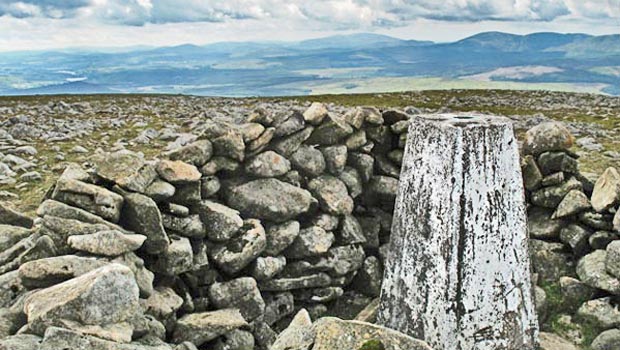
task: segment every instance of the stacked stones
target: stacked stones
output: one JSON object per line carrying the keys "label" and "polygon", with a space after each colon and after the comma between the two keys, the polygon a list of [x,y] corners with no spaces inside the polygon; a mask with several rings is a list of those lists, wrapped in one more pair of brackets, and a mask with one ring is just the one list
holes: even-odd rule
{"label": "stacked stones", "polygon": [[266,349],[274,342],[276,331],[285,328],[296,311],[303,307],[316,319],[344,299],[362,307],[379,294],[383,265],[409,117],[400,111],[380,111],[374,108],[355,108],[342,115],[330,113],[324,105],[315,102],[308,109],[277,116],[266,109],[258,109],[242,123],[210,119],[199,125],[200,136],[163,155],[162,159],[147,161],[142,155],[125,150],[92,158],[95,168],[89,171],[69,165],[39,208],[34,228],[2,227],[0,238],[4,253],[0,257],[0,313],[1,347],[28,349],[58,349],[62,348],[117,349]]}
{"label": "stacked stones", "polygon": [[[581,323],[587,323],[601,334],[593,341],[592,348],[596,350],[620,348],[620,315],[615,302],[620,293],[620,244],[617,233],[620,228],[620,214],[618,208],[620,201],[620,176],[614,168],[610,168],[593,184],[578,172],[577,156],[568,150],[573,142],[572,134],[559,123],[545,123],[531,129],[526,133],[523,148],[522,169],[529,202],[528,215],[528,226],[531,238],[532,261],[539,285],[559,285],[564,302],[561,309],[567,312],[555,321],[563,323],[569,328],[576,327],[572,318]],[[547,313],[544,309],[545,292],[537,288],[537,301],[540,306],[539,317],[543,322]]]}

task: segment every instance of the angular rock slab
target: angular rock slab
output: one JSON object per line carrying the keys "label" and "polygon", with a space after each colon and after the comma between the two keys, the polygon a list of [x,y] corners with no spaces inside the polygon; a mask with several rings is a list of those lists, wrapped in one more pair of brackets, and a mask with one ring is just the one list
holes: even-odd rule
{"label": "angular rock slab", "polygon": [[316,336],[312,350],[351,349],[365,349],[364,345],[368,346],[373,342],[382,344],[384,350],[432,350],[430,346],[424,342],[391,329],[360,321],[346,321],[331,317],[326,317],[319,320],[313,325]]}
{"label": "angular rock slab", "polygon": [[47,327],[62,325],[63,320],[75,321],[85,325],[103,325],[123,322],[134,316],[138,310],[139,289],[135,281],[134,276],[130,269],[120,264],[110,264],[49,288],[43,289],[27,297],[24,304],[24,312],[27,316],[30,329],[41,336]]}
{"label": "angular rock slab", "polygon": [[412,121],[408,136],[392,228],[391,246],[384,277],[378,323],[425,341],[436,349],[517,350],[531,350],[536,348],[538,330],[531,285],[523,183],[517,146],[510,121],[499,117],[465,114],[420,115]]}

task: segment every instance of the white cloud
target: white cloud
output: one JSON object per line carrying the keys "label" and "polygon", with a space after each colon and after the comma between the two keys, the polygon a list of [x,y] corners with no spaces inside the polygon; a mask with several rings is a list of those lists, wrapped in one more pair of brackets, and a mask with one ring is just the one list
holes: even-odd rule
{"label": "white cloud", "polygon": [[596,33],[617,33],[620,23],[620,0],[208,0],[19,0],[0,0],[0,51],[75,46],[171,45],[185,43],[204,43],[216,41],[245,40],[293,40],[351,31],[374,31],[408,38],[438,40],[453,40],[484,30],[501,30],[519,33],[545,30],[565,32],[574,31]]}

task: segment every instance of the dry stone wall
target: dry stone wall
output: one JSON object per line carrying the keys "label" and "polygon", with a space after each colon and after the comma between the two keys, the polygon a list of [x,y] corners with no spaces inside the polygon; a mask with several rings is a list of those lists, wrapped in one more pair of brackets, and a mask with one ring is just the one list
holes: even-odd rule
{"label": "dry stone wall", "polygon": [[[3,320],[0,335],[10,341],[41,343],[41,348],[106,348],[112,342],[124,345],[118,349],[190,349],[196,347],[214,349],[267,349],[299,309],[306,308],[314,319],[338,308],[353,314],[380,293],[383,258],[386,252],[401,160],[409,118],[404,112],[367,107],[352,109],[343,114],[329,112],[324,105],[316,103],[305,109],[276,114],[266,109],[255,110],[243,124],[209,119],[201,126],[198,138],[190,138],[153,161],[126,150],[93,156],[94,169],[71,166],[66,169],[39,208],[33,228],[3,227],[0,239],[4,257],[0,262]],[[16,213],[16,224],[26,220]]]}
{"label": "dry stone wall", "polygon": [[[0,349],[102,349],[153,350],[209,348],[218,350],[268,349],[278,333],[288,325],[297,311],[304,307],[313,319],[330,314],[350,319],[380,293],[383,262],[388,250],[392,213],[408,125],[407,113],[368,107],[331,111],[317,102],[306,109],[283,111],[260,107],[240,122],[208,117],[193,128],[193,134],[177,139],[160,159],[148,159],[127,150],[92,155],[93,168],[67,167],[32,219],[0,206]],[[529,131],[524,139],[522,166],[526,191],[533,266],[539,285],[559,284],[567,318],[592,322],[600,334],[592,348],[599,350],[618,340],[620,321],[615,301],[620,292],[620,247],[617,243],[620,217],[614,219],[620,200],[620,176],[612,168],[593,183],[577,172],[577,157],[569,151],[573,137],[559,124],[543,124]],[[540,319],[544,322],[545,296],[541,288],[536,289]]]}

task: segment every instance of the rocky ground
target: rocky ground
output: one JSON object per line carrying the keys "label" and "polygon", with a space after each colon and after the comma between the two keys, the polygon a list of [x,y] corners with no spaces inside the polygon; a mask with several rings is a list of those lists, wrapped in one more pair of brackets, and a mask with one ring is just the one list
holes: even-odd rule
{"label": "rocky ground", "polygon": [[380,108],[396,107],[414,112],[453,111],[479,111],[505,115],[514,119],[520,132],[545,120],[552,119],[564,121],[577,138],[574,151],[587,156],[580,159],[581,172],[601,174],[607,166],[614,165],[620,160],[620,144],[619,122],[615,118],[620,112],[620,99],[598,95],[574,94],[545,92],[483,91],[439,91],[390,94],[322,96],[285,99],[233,99],[175,96],[63,96],[41,97],[0,97],[0,199],[14,203],[19,210],[32,213],[68,161],[86,165],[95,153],[124,148],[144,153],[148,158],[193,138],[192,131],[206,118],[241,120],[257,108],[265,106],[277,113],[286,113],[292,108],[302,108],[314,100],[328,103],[329,109],[340,110],[349,106],[372,105]]}
{"label": "rocky ground", "polygon": [[[604,192],[620,193],[620,176],[606,168],[620,157],[614,151],[620,139],[616,129],[620,99],[602,96],[533,92],[484,92],[456,91],[369,95],[322,96],[293,99],[232,99],[177,96],[62,96],[1,99],[0,164],[1,199],[27,216],[5,209],[0,212],[3,222],[27,228],[4,227],[0,271],[7,299],[2,301],[1,334],[26,333],[14,339],[49,348],[85,346],[105,348],[113,342],[123,349],[161,348],[190,349],[195,345],[225,349],[290,348],[291,344],[328,350],[338,337],[326,339],[299,330],[325,328],[335,333],[367,327],[332,319],[310,323],[324,315],[372,320],[373,298],[377,297],[407,125],[407,114],[454,110],[487,112],[509,116],[530,149],[524,160],[535,265],[539,277],[538,300],[544,330],[558,333],[576,343],[588,344],[603,331],[620,327],[614,308],[617,288],[613,214],[620,198],[600,196]],[[534,129],[534,136],[551,134],[561,144],[530,148],[525,130],[549,120],[562,120],[568,129]],[[113,299],[101,298],[110,290],[124,290]],[[393,335],[419,349],[427,345]],[[385,330],[367,329],[363,331],[390,337]],[[598,340],[598,344],[609,344],[617,339],[614,332],[609,339]],[[596,191],[600,173],[605,185]],[[276,339],[275,332],[287,329]]]}

